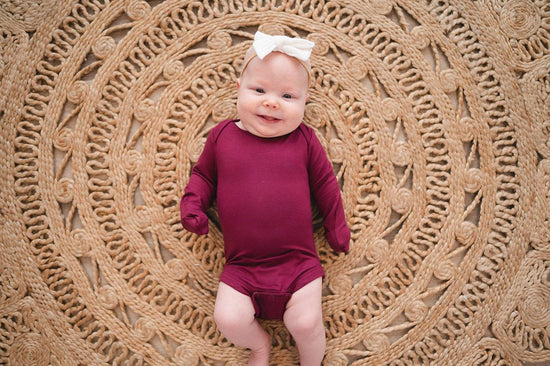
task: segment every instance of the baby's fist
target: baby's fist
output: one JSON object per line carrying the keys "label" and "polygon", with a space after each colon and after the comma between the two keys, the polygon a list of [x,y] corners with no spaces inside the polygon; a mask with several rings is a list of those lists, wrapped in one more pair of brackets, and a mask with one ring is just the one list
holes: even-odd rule
{"label": "baby's fist", "polygon": [[191,232],[199,235],[203,235],[208,234],[209,230],[208,225],[208,218],[202,211],[197,213],[189,213],[186,215],[181,217],[181,222],[184,228],[185,229]]}

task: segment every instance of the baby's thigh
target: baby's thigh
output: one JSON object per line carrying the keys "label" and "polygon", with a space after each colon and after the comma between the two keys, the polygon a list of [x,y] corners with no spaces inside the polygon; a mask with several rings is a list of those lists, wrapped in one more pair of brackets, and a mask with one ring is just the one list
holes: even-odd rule
{"label": "baby's thigh", "polygon": [[287,309],[294,308],[300,310],[321,310],[322,290],[322,279],[323,278],[319,277],[307,284],[297,291],[293,293],[291,298],[287,305]]}
{"label": "baby's thigh", "polygon": [[238,327],[243,324],[248,324],[254,321],[255,310],[252,301],[250,297],[234,289],[228,285],[222,282],[220,282],[215,304],[214,315],[216,322],[220,328],[230,327],[233,328]]}
{"label": "baby's thigh", "polygon": [[308,284],[293,294],[287,306],[284,316],[284,321],[286,326],[292,333],[292,328],[307,330],[309,329],[318,327],[322,322],[322,278],[319,277]]}

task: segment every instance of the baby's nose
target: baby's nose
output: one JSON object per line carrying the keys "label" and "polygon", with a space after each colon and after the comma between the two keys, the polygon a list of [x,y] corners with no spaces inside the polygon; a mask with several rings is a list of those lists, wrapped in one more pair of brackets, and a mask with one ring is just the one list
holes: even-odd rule
{"label": "baby's nose", "polygon": [[278,109],[279,107],[279,103],[277,101],[269,99],[268,99],[263,102],[264,107],[272,109]]}

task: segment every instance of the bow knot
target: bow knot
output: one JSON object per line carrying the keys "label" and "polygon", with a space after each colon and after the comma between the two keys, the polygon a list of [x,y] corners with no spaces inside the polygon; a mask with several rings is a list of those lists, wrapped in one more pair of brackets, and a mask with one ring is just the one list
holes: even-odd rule
{"label": "bow knot", "polygon": [[262,59],[270,53],[276,51],[281,52],[305,62],[309,60],[314,44],[313,42],[299,38],[292,38],[285,36],[271,36],[258,31],[255,35],[253,45],[255,51],[258,58]]}

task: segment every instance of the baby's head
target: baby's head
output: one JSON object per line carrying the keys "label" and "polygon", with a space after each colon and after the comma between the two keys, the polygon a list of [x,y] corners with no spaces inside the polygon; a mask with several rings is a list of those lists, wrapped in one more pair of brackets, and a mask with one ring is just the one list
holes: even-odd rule
{"label": "baby's head", "polygon": [[306,102],[309,96],[308,91],[310,76],[310,70],[309,57],[314,44],[306,40],[281,36],[270,36],[257,32],[252,46],[245,55],[241,77],[237,80],[238,93],[237,110],[240,120],[239,127],[261,137],[276,137],[288,134],[298,127],[302,121]]}
{"label": "baby's head", "polygon": [[310,41],[298,38],[292,38],[284,36],[270,36],[258,31],[256,32],[254,42],[245,54],[243,66],[241,72],[241,77],[247,68],[248,64],[256,57],[262,59],[273,52],[279,52],[283,53],[299,62],[303,66],[306,71],[308,76],[308,81],[311,77],[311,71],[310,56],[314,43]]}

